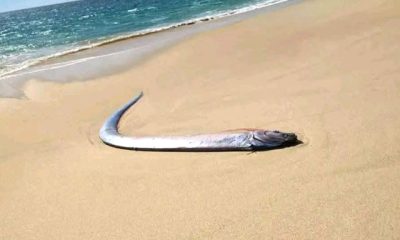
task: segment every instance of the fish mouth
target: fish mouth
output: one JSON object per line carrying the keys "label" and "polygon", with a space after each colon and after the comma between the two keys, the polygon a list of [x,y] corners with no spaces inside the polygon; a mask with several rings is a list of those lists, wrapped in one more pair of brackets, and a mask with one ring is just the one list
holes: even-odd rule
{"label": "fish mouth", "polygon": [[[282,138],[284,139],[276,140],[275,138],[275,144],[267,143],[269,142],[264,139],[262,139],[255,135],[253,135],[253,140],[254,140],[258,143],[252,144],[251,149],[254,151],[265,151],[270,150],[279,149],[296,146],[296,145],[303,144],[303,142],[297,138],[297,135],[293,133],[282,133]],[[281,133],[277,131],[273,132],[279,133]],[[274,142],[274,140],[271,141]]]}
{"label": "fish mouth", "polygon": [[290,143],[294,143],[298,141],[299,141],[296,135],[297,134],[291,133],[286,133],[284,134],[285,142],[286,142],[290,144]]}
{"label": "fish mouth", "polygon": [[285,141],[281,144],[283,145],[276,147],[278,148],[282,148],[295,146],[303,143],[302,141],[298,139],[297,135],[293,133],[285,133],[284,135]]}

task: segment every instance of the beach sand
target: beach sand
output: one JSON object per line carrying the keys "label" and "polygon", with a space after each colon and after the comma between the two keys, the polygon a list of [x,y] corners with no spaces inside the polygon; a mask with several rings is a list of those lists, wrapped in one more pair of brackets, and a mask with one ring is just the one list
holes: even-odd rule
{"label": "beach sand", "polygon": [[[0,99],[0,239],[288,239],[400,239],[400,233],[400,2],[396,0],[338,0],[334,1],[307,0],[282,9],[257,16],[223,28],[201,33],[155,54],[128,70],[91,81],[56,83],[35,79],[24,84],[24,99]],[[107,116],[142,89],[146,96],[122,119],[121,130],[124,134],[161,135],[207,133],[239,128],[261,128],[295,132],[305,143],[296,147],[264,152],[184,153],[139,152],[116,149],[102,144],[98,137],[98,131]]]}

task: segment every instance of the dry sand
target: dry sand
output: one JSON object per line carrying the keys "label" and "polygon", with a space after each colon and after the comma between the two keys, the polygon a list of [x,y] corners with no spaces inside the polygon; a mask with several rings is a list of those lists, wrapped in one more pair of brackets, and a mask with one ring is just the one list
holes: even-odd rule
{"label": "dry sand", "polygon": [[[0,239],[296,239],[400,239],[400,0],[306,0],[301,3],[220,29],[203,33],[150,57],[136,67],[124,72],[93,81],[58,84],[36,80],[28,82],[25,87],[26,99],[0,99]],[[122,120],[121,131],[127,134],[183,134],[212,132],[243,127],[277,129],[296,132],[306,144],[294,148],[256,153],[161,153],[128,151],[111,148],[99,142],[97,133],[103,119],[140,90],[144,90],[146,97]]]}

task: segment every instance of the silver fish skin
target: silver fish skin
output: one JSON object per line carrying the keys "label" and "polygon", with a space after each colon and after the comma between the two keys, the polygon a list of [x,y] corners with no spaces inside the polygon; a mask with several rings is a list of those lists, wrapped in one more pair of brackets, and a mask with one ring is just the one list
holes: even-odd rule
{"label": "silver fish skin", "polygon": [[295,142],[297,138],[295,134],[276,131],[256,130],[245,130],[234,132],[227,132],[212,134],[207,134],[184,136],[146,136],[142,137],[126,136],[121,135],[118,131],[118,124],[123,114],[143,96],[142,92],[119,109],[106,120],[99,132],[100,139],[106,144],[114,147],[133,150],[156,151],[246,151],[265,150],[277,148],[285,146]]}

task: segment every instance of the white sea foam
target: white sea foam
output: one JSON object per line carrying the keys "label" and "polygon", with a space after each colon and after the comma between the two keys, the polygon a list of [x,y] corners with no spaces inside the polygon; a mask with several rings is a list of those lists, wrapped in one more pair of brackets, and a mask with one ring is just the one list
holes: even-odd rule
{"label": "white sea foam", "polygon": [[85,15],[81,17],[79,17],[79,20],[87,19],[90,18],[90,15]]}

